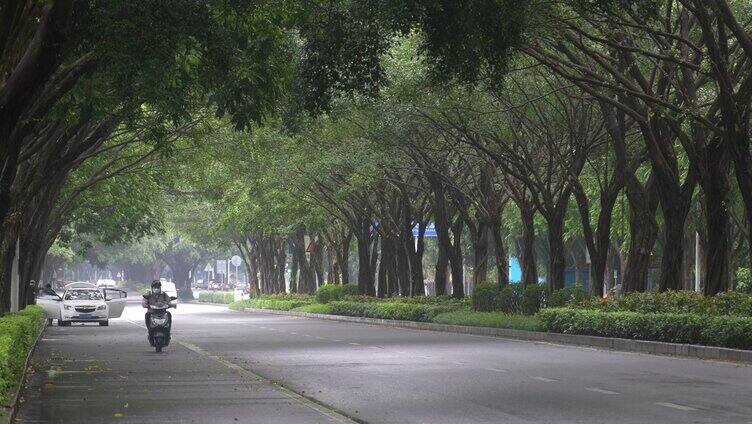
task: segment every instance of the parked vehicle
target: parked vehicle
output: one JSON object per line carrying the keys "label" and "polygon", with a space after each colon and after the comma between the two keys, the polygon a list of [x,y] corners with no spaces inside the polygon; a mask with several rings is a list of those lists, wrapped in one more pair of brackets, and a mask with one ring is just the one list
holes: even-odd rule
{"label": "parked vehicle", "polygon": [[68,284],[62,296],[49,294],[41,295],[37,298],[37,304],[43,308],[49,321],[56,320],[59,326],[70,326],[72,322],[96,322],[101,326],[108,326],[110,318],[117,318],[122,315],[127,299],[127,293],[122,290],[98,287],[93,284],[80,282]]}
{"label": "parked vehicle", "polygon": [[170,282],[162,282],[161,285],[162,291],[172,298],[174,298],[173,302],[175,309],[177,306],[177,291],[176,286],[174,283]]}

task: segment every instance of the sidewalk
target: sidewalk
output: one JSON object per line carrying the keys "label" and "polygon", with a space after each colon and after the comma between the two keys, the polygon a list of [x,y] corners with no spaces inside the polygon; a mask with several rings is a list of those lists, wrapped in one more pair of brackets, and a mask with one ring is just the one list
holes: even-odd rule
{"label": "sidewalk", "polygon": [[22,396],[25,401],[20,407],[16,423],[109,423],[224,423],[243,422],[266,423],[334,423],[351,422],[344,417],[273,384],[238,366],[216,358],[196,347],[175,339],[163,354],[157,354],[148,345],[144,329],[131,322],[116,319],[109,327],[81,326],[51,327],[46,330],[32,359],[32,370]]}

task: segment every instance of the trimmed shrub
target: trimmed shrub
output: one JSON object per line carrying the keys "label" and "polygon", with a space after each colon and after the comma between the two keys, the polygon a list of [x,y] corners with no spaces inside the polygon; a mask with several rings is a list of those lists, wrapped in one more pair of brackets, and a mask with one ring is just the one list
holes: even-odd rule
{"label": "trimmed shrub", "polygon": [[650,313],[626,312],[608,312],[593,310],[566,308],[551,308],[540,311],[537,315],[547,331],[569,334],[577,334],[678,343],[707,345],[743,349],[752,349],[752,318],[735,316],[710,316],[698,314]]}
{"label": "trimmed shrub", "polygon": [[496,310],[511,314],[519,313],[521,311],[522,297],[522,290],[520,284],[512,284],[500,290],[497,300]]}
{"label": "trimmed shrub", "polygon": [[678,314],[693,313],[714,316],[729,315],[752,316],[752,296],[736,292],[724,292],[712,297],[706,297],[702,293],[690,291],[669,291],[662,293],[629,293],[609,297],[604,299],[594,298],[581,302],[575,306],[587,309],[595,309],[607,312],[624,311],[646,313],[669,313]]}
{"label": "trimmed shrub", "polygon": [[736,285],[735,289],[737,292],[749,294],[752,293],[752,273],[750,272],[750,268],[738,268],[736,271]]}
{"label": "trimmed shrub", "polygon": [[198,300],[201,302],[213,303],[228,304],[234,302],[234,292],[218,292],[210,291],[208,292],[200,292]]}
{"label": "trimmed shrub", "polygon": [[380,302],[384,300],[373,296],[361,295],[344,295],[341,300],[345,301],[356,302]]}
{"label": "trimmed shrub", "polygon": [[553,291],[550,295],[547,296],[545,304],[546,307],[561,307],[571,305],[578,305],[587,302],[590,298],[589,294],[580,286],[576,285]]}
{"label": "trimmed shrub", "polygon": [[519,284],[512,284],[500,289],[497,284],[487,283],[483,283],[476,286],[472,296],[472,306],[474,310],[482,312],[500,311],[509,314],[524,314],[531,315],[536,313],[544,306],[546,299],[546,292],[544,286],[536,284],[528,286],[524,288]]}
{"label": "trimmed shrub", "polygon": [[9,391],[17,381],[22,371],[26,356],[41,328],[43,323],[43,308],[33,305],[17,313],[9,314],[0,317],[0,404],[7,404]]}
{"label": "trimmed shrub", "polygon": [[479,283],[474,288],[471,299],[473,309],[477,311],[488,312],[496,310],[498,298],[500,291],[498,284],[490,283]]}
{"label": "trimmed shrub", "polygon": [[470,300],[466,298],[460,300],[449,295],[433,296],[427,296],[422,295],[410,297],[406,296],[402,297],[393,297],[384,300],[391,302],[396,302],[416,304],[437,305],[468,305]]}
{"label": "trimmed shrub", "polygon": [[505,328],[532,331],[542,331],[542,322],[536,316],[515,315],[496,312],[481,312],[468,309],[462,309],[440,314],[433,318],[432,322],[444,324],[501,328]]}
{"label": "trimmed shrub", "polygon": [[539,311],[544,305],[546,292],[544,286],[537,284],[532,284],[525,287],[522,291],[522,295],[520,307],[521,307],[520,312],[525,315],[533,315]]}
{"label": "trimmed shrub", "polygon": [[311,304],[298,307],[293,309],[294,311],[311,313],[326,314],[331,314],[331,309],[329,305],[327,304],[314,303],[316,304]]}
{"label": "trimmed shrub", "polygon": [[349,284],[326,284],[319,287],[315,295],[315,298],[318,303],[325,304],[333,301],[340,300],[345,296],[358,294],[358,290],[357,286]]}
{"label": "trimmed shrub", "polygon": [[365,302],[335,301],[328,304],[332,314],[337,315],[354,316],[398,320],[404,320],[425,322],[429,322],[432,318],[441,313],[448,312],[456,308],[448,305],[432,305],[385,301],[379,302]]}
{"label": "trimmed shrub", "polygon": [[267,295],[263,295],[257,298],[248,299],[240,301],[233,302],[228,306],[232,309],[240,310],[246,308],[268,309],[281,310],[290,310],[304,306],[309,305],[314,303],[314,299],[312,295],[296,294],[288,294]]}

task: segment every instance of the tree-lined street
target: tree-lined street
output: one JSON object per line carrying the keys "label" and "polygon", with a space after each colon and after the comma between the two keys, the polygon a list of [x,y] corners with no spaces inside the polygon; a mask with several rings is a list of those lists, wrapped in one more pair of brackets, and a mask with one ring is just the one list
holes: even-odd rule
{"label": "tree-lined street", "polygon": [[[20,422],[192,422],[556,423],[752,423],[752,326],[752,2],[748,0],[201,0],[0,0],[0,419],[19,410]],[[295,318],[294,314],[238,313],[245,310],[267,310],[405,322],[404,327],[464,329],[468,334],[524,335],[529,340],[572,341],[680,356],[736,360],[738,364],[602,351],[587,348]],[[170,336],[169,310],[177,300],[173,344],[161,355],[152,352],[145,335],[158,353]],[[13,399],[25,374],[28,380],[20,403]],[[145,321],[135,293],[144,293]],[[41,339],[29,369],[23,363]]]}
{"label": "tree-lined street", "polygon": [[[215,306],[184,304],[175,311],[174,341],[163,356],[148,348],[140,307],[129,305],[125,319],[113,321],[110,328],[48,328],[34,357],[34,369],[20,414],[20,422],[105,422],[117,419],[121,422],[231,422],[238,416],[241,422],[338,422],[325,415],[337,410],[358,421],[386,423],[541,423],[599,423],[603,421],[625,423],[744,423],[752,421],[752,408],[747,399],[752,386],[752,366],[665,357],[484,337],[419,331],[289,317],[259,313],[242,313]],[[256,374],[327,406],[316,412],[308,401],[292,398],[267,383],[253,380]]]}

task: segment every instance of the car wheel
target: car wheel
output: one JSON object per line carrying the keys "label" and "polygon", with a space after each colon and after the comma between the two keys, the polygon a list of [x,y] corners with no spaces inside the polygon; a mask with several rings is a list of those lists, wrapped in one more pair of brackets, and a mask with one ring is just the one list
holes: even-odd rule
{"label": "car wheel", "polygon": [[108,321],[100,321],[99,324],[99,326],[107,326],[109,325]]}
{"label": "car wheel", "polygon": [[58,326],[62,327],[66,326],[66,322],[61,320],[58,320],[57,325],[58,323]]}
{"label": "car wheel", "polygon": [[47,324],[48,326],[52,326],[53,324],[53,320],[52,318],[48,318],[47,320]]}

